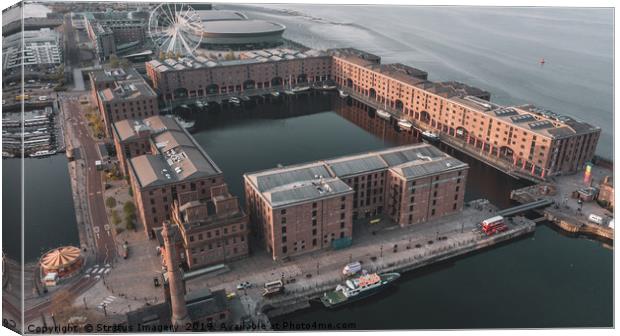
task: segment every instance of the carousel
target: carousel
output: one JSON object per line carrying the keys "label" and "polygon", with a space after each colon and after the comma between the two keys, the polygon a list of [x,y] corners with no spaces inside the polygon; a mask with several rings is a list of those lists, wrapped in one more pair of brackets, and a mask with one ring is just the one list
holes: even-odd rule
{"label": "carousel", "polygon": [[41,274],[43,281],[46,286],[55,286],[59,280],[70,277],[78,273],[83,265],[84,259],[79,248],[71,246],[64,246],[49,251],[42,256],[40,260]]}

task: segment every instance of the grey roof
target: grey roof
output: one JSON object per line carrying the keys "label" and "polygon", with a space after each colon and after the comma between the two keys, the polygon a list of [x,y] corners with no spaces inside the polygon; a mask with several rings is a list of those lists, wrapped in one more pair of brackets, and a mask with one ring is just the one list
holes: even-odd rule
{"label": "grey roof", "polygon": [[404,148],[403,147],[399,147],[395,150],[386,151],[380,152],[381,157],[386,161],[388,165],[393,166],[401,164],[406,162],[418,160],[424,157],[429,157],[433,159],[439,157],[446,156],[446,154],[440,151],[440,150],[433,146],[427,145],[429,146],[420,146]]}
{"label": "grey roof", "polygon": [[[165,127],[153,132],[150,136],[150,141],[157,148],[157,152],[150,155],[143,155],[129,159],[129,164],[138,180],[141,187],[164,185],[184,180],[208,177],[221,174],[221,170],[189,133],[177,124],[173,119],[162,116],[154,116],[147,119],[153,127]],[[126,124],[117,123],[114,127]]]}
{"label": "grey roof", "polygon": [[433,161],[417,161],[406,163],[401,166],[391,168],[407,179],[419,178],[424,176],[436,174],[443,171],[466,168],[468,165],[454,158],[449,157],[441,160]]}
{"label": "grey roof", "polygon": [[295,184],[292,186],[265,193],[265,196],[270,200],[272,207],[276,207],[300,202],[310,200],[325,198],[329,198],[340,195],[348,194],[353,192],[353,189],[339,179],[335,178],[332,178],[327,180],[307,182]]}
{"label": "grey roof", "polygon": [[256,176],[256,182],[258,189],[262,192],[278,187],[291,184],[296,182],[316,180],[318,176],[329,177],[330,173],[325,166],[319,163],[298,168],[294,167],[290,169],[271,171],[271,174],[262,174]]}
{"label": "grey roof", "polygon": [[285,30],[284,26],[280,24],[272,22],[260,20],[221,20],[219,21],[203,21],[204,33],[207,37],[211,34],[245,34],[249,35],[281,32]]}
{"label": "grey roof", "polygon": [[274,208],[310,200],[328,198],[353,192],[352,188],[339,178],[390,169],[407,179],[450,170],[466,168],[467,164],[449,156],[433,146],[426,144],[417,144],[397,147],[381,151],[360,154],[293,166],[277,168],[254,173],[245,174],[245,179],[253,184],[258,191]]}
{"label": "grey roof", "polygon": [[388,167],[387,163],[378,156],[371,156],[363,155],[365,156],[355,157],[350,159],[346,158],[327,161],[327,163],[336,176],[340,177],[352,175],[383,169]]}

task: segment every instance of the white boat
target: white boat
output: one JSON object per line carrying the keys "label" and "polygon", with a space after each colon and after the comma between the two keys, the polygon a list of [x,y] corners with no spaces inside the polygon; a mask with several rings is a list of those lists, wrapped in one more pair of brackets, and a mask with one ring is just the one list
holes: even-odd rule
{"label": "white boat", "polygon": [[345,92],[343,90],[339,90],[339,94],[341,98],[347,98],[349,95]]}
{"label": "white boat", "polygon": [[402,129],[406,130],[410,130],[413,126],[413,125],[410,121],[403,119],[402,119],[398,121],[398,126]]}
{"label": "white boat", "polygon": [[175,116],[169,115],[168,116],[168,117],[172,118],[182,127],[186,129],[190,129],[194,127],[195,123],[195,121],[189,121],[185,120],[178,116],[174,115]]}
{"label": "white boat", "polygon": [[376,114],[381,118],[386,120],[390,120],[391,116],[391,114],[386,111],[381,109],[377,109]]}
{"label": "white boat", "polygon": [[303,86],[297,86],[291,89],[295,93],[299,93],[304,92],[310,90],[310,86],[306,85],[301,85]]}
{"label": "white boat", "polygon": [[271,95],[274,97],[279,97],[280,95],[281,94],[277,91],[273,91],[275,92],[271,92]]}
{"label": "white boat", "polygon": [[56,154],[56,150],[41,150],[43,151],[38,151],[29,155],[31,157],[35,158],[49,156]]}
{"label": "white boat", "polygon": [[239,98],[235,97],[230,97],[229,99],[229,103],[230,102],[237,105],[241,103],[239,102],[241,102]]}
{"label": "white boat", "polygon": [[4,151],[2,153],[2,157],[5,158],[13,158],[14,156],[14,154]]}
{"label": "white boat", "polygon": [[422,139],[431,142],[436,142],[440,140],[439,136],[436,134],[428,131],[424,131],[423,133],[422,131]]}
{"label": "white boat", "polygon": [[335,90],[337,87],[334,85],[324,84],[318,89],[325,90]]}

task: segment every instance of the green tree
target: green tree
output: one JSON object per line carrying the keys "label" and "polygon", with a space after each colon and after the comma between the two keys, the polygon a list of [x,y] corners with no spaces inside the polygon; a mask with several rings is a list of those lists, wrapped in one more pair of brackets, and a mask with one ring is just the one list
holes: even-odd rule
{"label": "green tree", "polygon": [[117,204],[116,199],[112,197],[108,197],[105,202],[106,202],[106,206],[109,208],[114,208]]}
{"label": "green tree", "polygon": [[126,214],[125,219],[125,226],[127,230],[133,230],[135,229],[135,225],[134,222],[135,216]]}
{"label": "green tree", "polygon": [[124,204],[123,208],[123,212],[124,211],[126,215],[131,215],[135,214],[135,206],[133,202],[132,201],[128,201]]}
{"label": "green tree", "polygon": [[112,223],[116,226],[117,226],[121,223],[121,219],[118,214],[118,212],[117,210],[113,210],[112,213],[111,218],[112,216]]}

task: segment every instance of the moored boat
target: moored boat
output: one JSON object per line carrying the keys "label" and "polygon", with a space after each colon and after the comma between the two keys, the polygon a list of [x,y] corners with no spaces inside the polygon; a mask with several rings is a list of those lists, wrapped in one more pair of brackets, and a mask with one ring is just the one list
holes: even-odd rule
{"label": "moored boat", "polygon": [[386,120],[390,120],[391,116],[391,114],[386,111],[381,109],[377,109],[376,114],[379,117]]}
{"label": "moored boat", "polygon": [[387,273],[381,274],[373,273],[371,274],[362,275],[353,279],[346,280],[345,284],[338,285],[333,291],[325,292],[320,299],[324,306],[328,308],[332,308],[368,297],[379,292],[395,282],[400,277],[400,273]]}
{"label": "moored boat", "polygon": [[299,85],[301,86],[297,86],[293,88],[292,87],[292,92],[297,93],[305,92],[311,89],[311,87],[307,85]]}
{"label": "moored boat", "polygon": [[438,142],[440,139],[438,135],[432,132],[427,131],[423,131],[425,132],[422,132],[422,139],[429,142]]}
{"label": "moored boat", "polygon": [[342,98],[347,98],[349,95],[345,92],[343,90],[339,90],[339,96]]}
{"label": "moored boat", "polygon": [[39,158],[49,156],[56,154],[56,150],[40,150],[42,151],[37,151],[29,155],[30,157],[35,158]]}
{"label": "moored boat", "polygon": [[193,128],[195,124],[195,121],[189,121],[182,118],[178,116],[174,115],[170,115],[167,117],[173,118],[179,125],[185,129],[189,130]]}
{"label": "moored boat", "polygon": [[401,129],[406,130],[410,130],[413,126],[413,125],[410,121],[403,119],[402,119],[398,121],[398,125]]}

